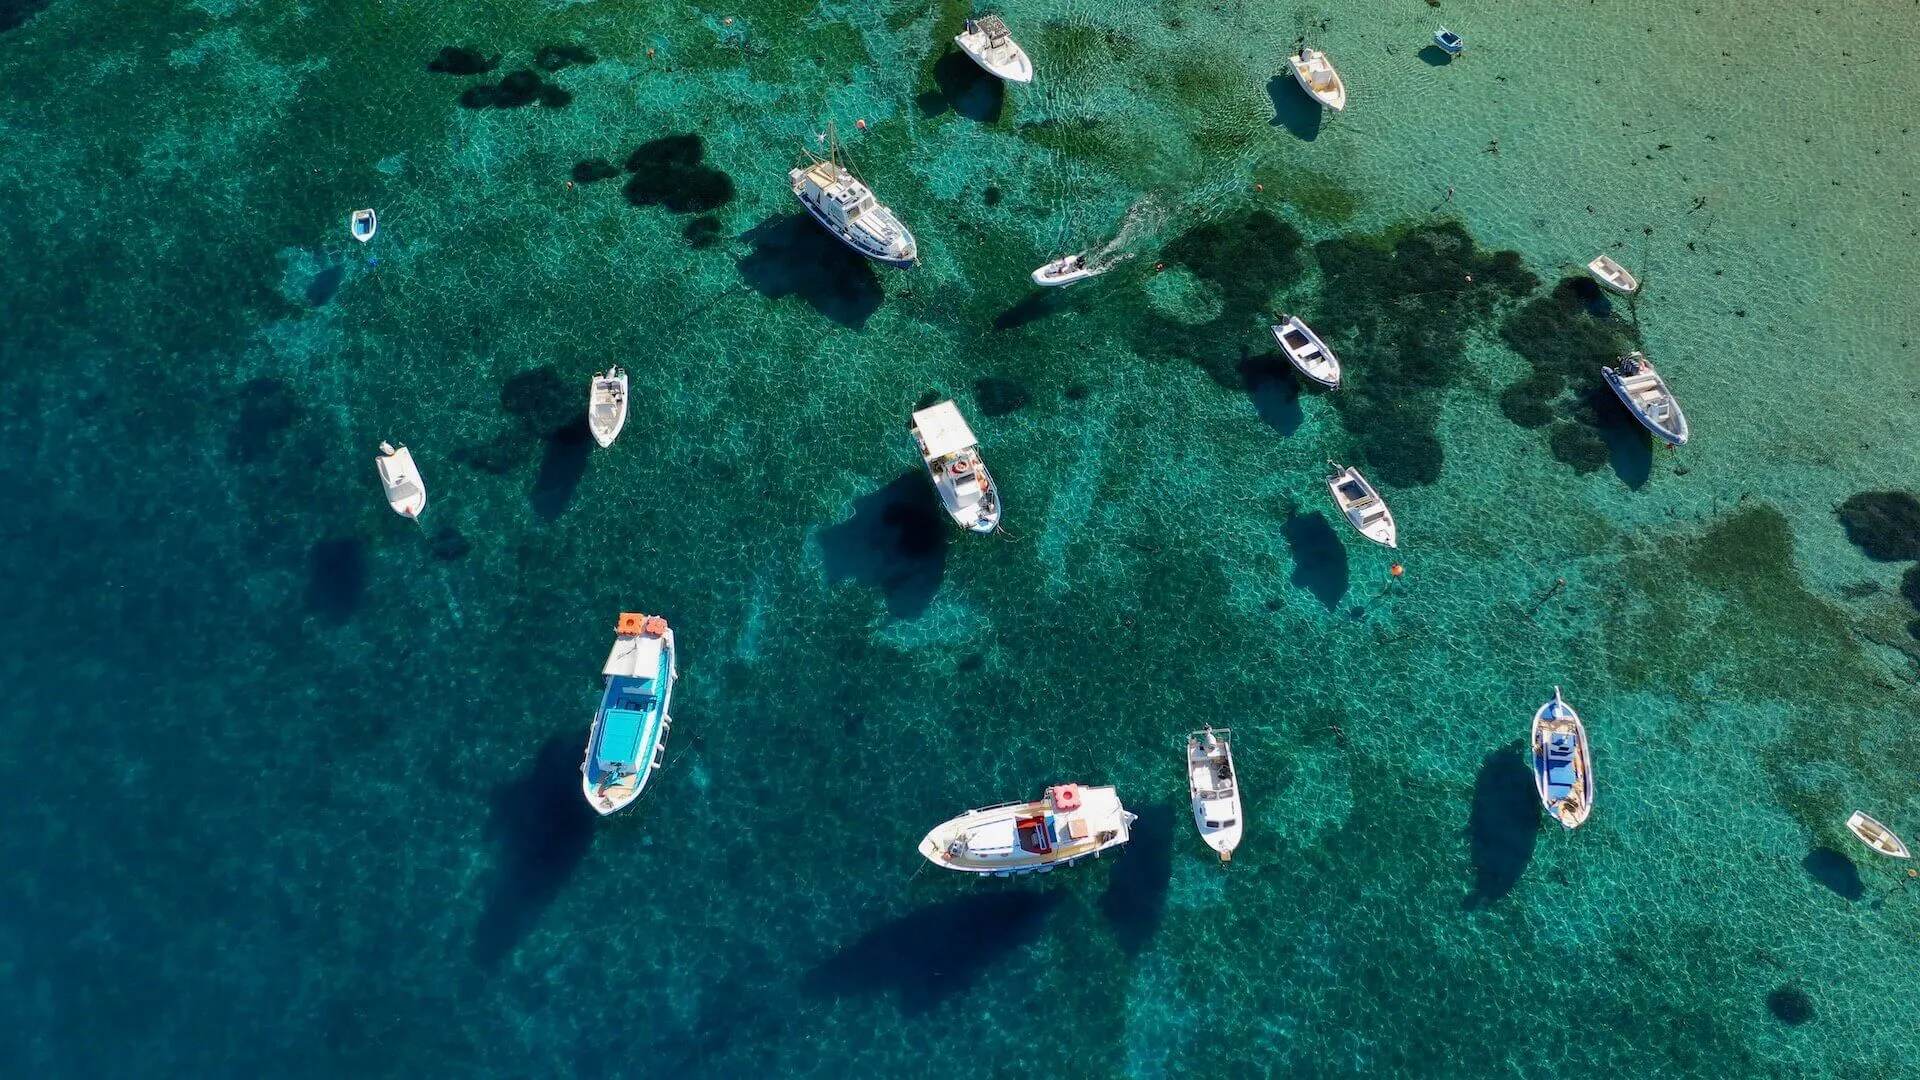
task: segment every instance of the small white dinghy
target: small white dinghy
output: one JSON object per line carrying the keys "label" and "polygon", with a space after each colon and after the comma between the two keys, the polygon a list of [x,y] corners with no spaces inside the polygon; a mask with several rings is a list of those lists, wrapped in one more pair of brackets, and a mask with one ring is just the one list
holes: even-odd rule
{"label": "small white dinghy", "polygon": [[1030,83],[1035,75],[1031,59],[1012,38],[1003,21],[997,15],[987,15],[966,21],[962,33],[954,38],[955,43],[981,68],[1006,82]]}
{"label": "small white dinghy", "polygon": [[1066,256],[1034,270],[1031,276],[1035,285],[1047,287],[1065,286],[1103,274],[1112,268],[1113,263],[1095,264],[1089,261],[1085,252],[1079,254]]}
{"label": "small white dinghy", "polygon": [[416,520],[426,504],[426,491],[410,450],[404,445],[397,447],[383,440],[376,462],[385,494],[391,508],[403,517]]}
{"label": "small white dinghy", "polygon": [[1397,548],[1397,532],[1394,518],[1374,487],[1365,479],[1356,467],[1344,467],[1329,461],[1331,471],[1327,479],[1328,488],[1336,504],[1352,526],[1367,538],[1390,548]]}
{"label": "small white dinghy", "polygon": [[1891,857],[1905,859],[1911,857],[1908,847],[1890,830],[1872,817],[1856,810],[1846,823],[1850,831],[1867,846],[1880,853]]}
{"label": "small white dinghy", "polygon": [[1637,279],[1628,271],[1609,256],[1602,254],[1590,262],[1587,267],[1592,276],[1603,286],[1623,294],[1630,294],[1636,291],[1639,286]]}
{"label": "small white dinghy", "polygon": [[1329,349],[1321,338],[1298,317],[1283,315],[1283,323],[1270,326],[1271,333],[1290,361],[1301,373],[1313,381],[1329,388],[1337,389],[1341,380],[1341,368],[1337,356]]}
{"label": "small white dinghy", "polygon": [[1219,854],[1222,862],[1226,862],[1241,839],[1243,830],[1240,797],[1232,761],[1229,730],[1208,728],[1190,733],[1187,744],[1187,760],[1190,794],[1195,822],[1204,842]]}
{"label": "small white dinghy", "polygon": [[1617,367],[1602,367],[1603,376],[1634,417],[1650,430],[1674,446],[1684,445],[1690,437],[1690,428],[1685,415],[1664,379],[1641,352],[1636,351],[1621,359]]}
{"label": "small white dinghy", "polygon": [[1553,698],[1538,709],[1533,719],[1531,735],[1532,758],[1538,793],[1548,814],[1570,831],[1587,821],[1592,808],[1594,787],[1589,741],[1582,722],[1576,711],[1562,700],[1560,690],[1556,685]]}
{"label": "small white dinghy", "polygon": [[603,448],[610,447],[623,429],[628,413],[628,375],[616,365],[603,372],[595,374],[590,385],[590,399],[588,417],[590,430],[597,443]]}
{"label": "small white dinghy", "polygon": [[353,237],[364,244],[373,238],[377,230],[377,216],[374,209],[369,208],[355,211],[350,215],[350,231]]}
{"label": "small white dinghy", "polygon": [[1346,103],[1346,92],[1343,81],[1322,51],[1304,47],[1301,53],[1288,58],[1296,82],[1323,107],[1335,111],[1343,111]]}

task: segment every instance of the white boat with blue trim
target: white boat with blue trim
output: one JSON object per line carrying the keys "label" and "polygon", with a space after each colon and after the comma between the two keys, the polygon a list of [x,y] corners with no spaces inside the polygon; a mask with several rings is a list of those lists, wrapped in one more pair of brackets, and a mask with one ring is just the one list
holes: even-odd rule
{"label": "white boat with blue trim", "polygon": [[1576,828],[1587,820],[1592,808],[1594,786],[1589,743],[1583,724],[1576,711],[1562,700],[1560,689],[1555,686],[1553,699],[1541,706],[1534,716],[1531,735],[1532,759],[1538,793],[1548,814],[1568,829]]}
{"label": "white boat with blue trim", "polygon": [[1124,808],[1114,786],[1092,787],[1069,783],[1049,787],[1039,800],[1006,803],[968,811],[933,828],[920,843],[919,850],[933,864],[956,871],[1003,876],[1049,871],[1126,844],[1136,816]]}
{"label": "white boat with blue trim", "polygon": [[793,195],[817,222],[855,251],[871,259],[902,269],[917,265],[917,245],[913,236],[888,207],[878,203],[870,189],[837,161],[837,147],[829,130],[830,157],[789,171]]}
{"label": "white boat with blue trim", "polygon": [[583,793],[596,811],[605,817],[631,804],[644,788],[652,772],[664,763],[667,736],[672,723],[668,710],[677,673],[674,660],[674,637],[665,617],[627,612],[621,614],[616,629],[616,638],[603,669],[605,688],[593,725],[581,769]]}

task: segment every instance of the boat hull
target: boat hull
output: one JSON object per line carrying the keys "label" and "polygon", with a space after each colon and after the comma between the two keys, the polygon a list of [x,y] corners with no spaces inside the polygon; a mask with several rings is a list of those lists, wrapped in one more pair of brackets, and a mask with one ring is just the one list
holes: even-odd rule
{"label": "boat hull", "polygon": [[1447,30],[1443,28],[1435,31],[1434,36],[1435,45],[1451,56],[1457,56],[1464,51],[1464,40]]}
{"label": "boat hull", "polygon": [[375,458],[384,493],[391,509],[402,517],[415,520],[423,512],[427,499],[427,493],[409,448],[402,446],[393,449],[382,443],[382,454]]}
{"label": "boat hull", "polygon": [[[1337,468],[1325,481],[1336,506],[1354,529],[1368,539],[1391,549],[1397,549],[1397,525],[1390,510],[1373,486],[1354,468]],[[1349,490],[1355,484],[1362,490],[1357,496]],[[1372,513],[1374,507],[1378,507],[1378,513]]]}
{"label": "boat hull", "polygon": [[[1244,826],[1236,772],[1233,767],[1229,732],[1208,730],[1190,734],[1187,746],[1187,761],[1190,797],[1195,823],[1203,842],[1227,861],[1241,840]],[[1209,736],[1214,740],[1210,748],[1207,741]]]}
{"label": "boat hull", "polygon": [[1895,858],[1908,859],[1911,854],[1906,844],[1886,826],[1863,812],[1855,811],[1848,820],[1847,827],[1866,846],[1880,854]]}
{"label": "boat hull", "polygon": [[1082,265],[1071,270],[1056,271],[1066,260],[1057,260],[1033,271],[1031,278],[1035,285],[1046,287],[1062,287],[1097,276],[1104,272],[1104,268],[1098,268],[1088,265]]}
{"label": "boat hull", "polygon": [[[973,810],[933,827],[917,848],[934,865],[958,872],[1004,877],[1048,872],[1126,845],[1135,816],[1123,807],[1113,787],[1081,788],[1083,802],[1077,809],[1060,809],[1051,793],[1038,800],[1002,804]],[[1068,834],[1076,818],[1086,822],[1085,836],[1075,837]],[[1028,847],[1030,837],[1045,851]]]}
{"label": "boat hull", "polygon": [[1637,291],[1639,284],[1636,278],[1608,256],[1600,256],[1589,263],[1587,267],[1591,276],[1603,287],[1620,294],[1629,295]]}
{"label": "boat hull", "polygon": [[350,233],[357,241],[365,243],[371,240],[377,232],[377,213],[371,209],[352,212],[349,221]]}
{"label": "boat hull", "polygon": [[[1277,344],[1297,371],[1311,381],[1328,389],[1339,389],[1342,376],[1342,370],[1337,356],[1313,330],[1297,317],[1285,316],[1281,324],[1270,325],[1270,332]],[[1308,347],[1302,348],[1289,341],[1289,331],[1295,332],[1306,339]]]}
{"label": "boat hull", "polygon": [[903,256],[896,256],[861,242],[859,234],[840,228],[811,203],[796,193],[796,200],[821,227],[851,249],[871,260],[902,269],[909,269],[917,265],[917,244],[908,233],[908,252]]}
{"label": "boat hull", "polygon": [[961,51],[981,69],[1005,82],[1020,84],[1030,84],[1034,77],[1034,70],[1031,60],[1024,50],[1008,38],[1005,47],[993,54],[986,49],[984,35],[969,35],[964,33],[952,39]]}
{"label": "boat hull", "polygon": [[590,430],[596,442],[603,448],[609,448],[624,428],[629,409],[628,392],[629,386],[627,374],[616,367],[605,373],[596,375],[591,382],[588,417]]}
{"label": "boat hull", "polygon": [[[1343,111],[1346,103],[1346,93],[1343,81],[1334,70],[1332,85],[1323,89],[1315,87],[1312,75],[1312,66],[1302,53],[1289,58],[1288,62],[1295,81],[1305,93],[1326,109],[1337,112]],[[1316,54],[1323,58],[1325,54]]]}
{"label": "boat hull", "polygon": [[[1548,815],[1570,831],[1584,824],[1592,811],[1594,785],[1589,741],[1579,714],[1562,700],[1557,687],[1554,698],[1540,707],[1534,716],[1530,741],[1537,792]],[[1577,774],[1566,793],[1555,794],[1554,761],[1549,756],[1547,738],[1553,732],[1571,732],[1574,738],[1572,759],[1561,763],[1571,765]]]}
{"label": "boat hull", "polygon": [[1690,427],[1682,409],[1663,378],[1651,364],[1641,360],[1642,368],[1656,379],[1661,398],[1671,409],[1672,419],[1663,420],[1652,413],[1647,402],[1629,388],[1618,370],[1612,367],[1602,367],[1603,377],[1633,417],[1650,431],[1674,446],[1686,445],[1690,438]]}
{"label": "boat hull", "polygon": [[[616,674],[611,655],[601,702],[595,714],[580,769],[582,794],[599,816],[609,816],[631,805],[643,792],[653,773],[662,767],[671,726],[670,702],[677,675],[673,630],[667,628],[655,636],[659,642],[659,658],[644,676],[631,672]],[[614,656],[621,655],[622,644],[640,635],[623,634],[616,640]],[[616,748],[607,747],[609,737],[631,740]],[[601,761],[607,753],[619,758],[610,768]]]}

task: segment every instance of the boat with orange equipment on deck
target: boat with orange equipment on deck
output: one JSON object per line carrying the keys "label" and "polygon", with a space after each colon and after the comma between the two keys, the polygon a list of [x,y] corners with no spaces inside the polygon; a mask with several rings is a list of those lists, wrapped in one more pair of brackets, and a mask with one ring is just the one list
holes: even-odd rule
{"label": "boat with orange equipment on deck", "polygon": [[1126,844],[1136,817],[1123,806],[1115,788],[1067,783],[1049,787],[1038,800],[1005,803],[968,811],[933,828],[920,843],[919,851],[934,864],[955,871],[1001,876],[1045,872]]}
{"label": "boat with orange equipment on deck", "polygon": [[677,673],[674,661],[674,633],[663,616],[626,612],[620,614],[614,643],[603,668],[605,687],[581,768],[583,794],[601,816],[612,814],[635,801],[652,773],[664,763],[667,737],[672,722],[667,709]]}
{"label": "boat with orange equipment on deck", "polygon": [[949,399],[913,413],[911,431],[937,493],[955,523],[973,533],[990,534],[999,527],[1002,511],[1000,493],[979,452],[977,439],[954,402]]}

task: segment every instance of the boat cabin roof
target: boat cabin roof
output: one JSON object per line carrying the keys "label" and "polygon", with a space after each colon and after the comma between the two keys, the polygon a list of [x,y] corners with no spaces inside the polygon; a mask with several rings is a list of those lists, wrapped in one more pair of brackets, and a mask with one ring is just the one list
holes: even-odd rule
{"label": "boat cabin roof", "polygon": [[986,822],[969,830],[966,835],[967,850],[971,855],[988,857],[1010,855],[1014,852],[1017,844],[1016,826],[1013,818],[1009,817]]}
{"label": "boat cabin roof", "polygon": [[619,764],[634,766],[640,765],[643,752],[650,757],[651,747],[642,747],[642,741],[649,730],[649,712],[622,708],[607,710],[603,718],[600,737],[595,748],[595,760],[604,767]]}
{"label": "boat cabin roof", "polygon": [[996,43],[1001,39],[1009,38],[1010,33],[1002,19],[996,15],[986,15],[972,20],[974,27],[989,39],[990,44]]}
{"label": "boat cabin roof", "polygon": [[603,668],[604,675],[635,677],[642,680],[656,679],[662,667],[663,639],[652,635],[624,635],[616,639]]}
{"label": "boat cabin roof", "polygon": [[960,452],[977,445],[977,440],[954,402],[950,400],[913,413],[913,423],[930,458],[939,458]]}

